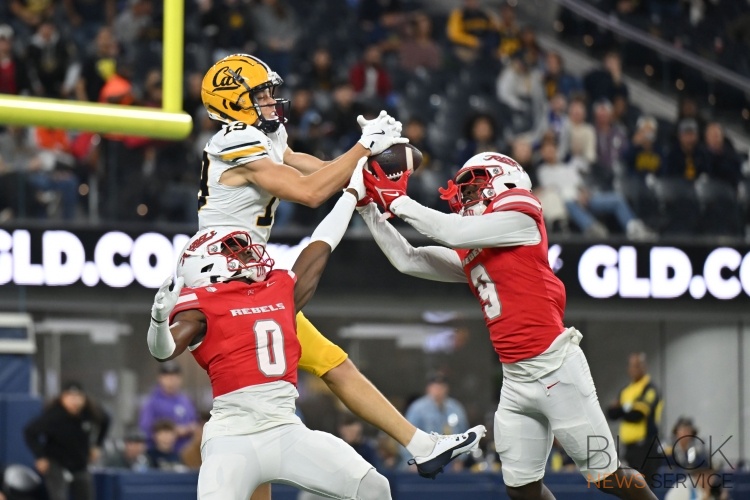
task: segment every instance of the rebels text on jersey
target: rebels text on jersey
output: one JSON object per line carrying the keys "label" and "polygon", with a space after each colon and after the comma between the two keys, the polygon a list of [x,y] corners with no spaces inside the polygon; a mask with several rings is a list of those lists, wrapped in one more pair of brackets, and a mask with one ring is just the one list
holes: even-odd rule
{"label": "rebels text on jersey", "polygon": [[199,229],[221,226],[241,227],[249,231],[254,242],[266,244],[269,238],[276,208],[279,201],[268,192],[252,184],[241,186],[228,186],[219,182],[223,173],[238,166],[265,158],[269,158],[277,163],[283,163],[283,158],[287,145],[287,132],[282,124],[276,132],[266,134],[254,127],[241,122],[234,122],[226,125],[210,139],[204,149],[200,180],[199,203]]}
{"label": "rebels text on jersey", "polygon": [[199,310],[205,315],[207,327],[206,335],[201,343],[191,351],[199,365],[207,371],[211,382],[214,398],[242,388],[281,380],[297,385],[297,367],[301,352],[300,344],[297,338],[294,299],[294,285],[297,279],[289,270],[274,270],[269,273],[265,281],[251,284],[241,281],[231,281],[198,288],[184,288],[170,318],[170,324],[177,313],[189,310]]}
{"label": "rebels text on jersey", "polygon": [[528,191],[520,189],[511,189],[502,193],[492,200],[486,212],[515,211],[531,216],[535,221],[541,235],[541,241],[536,245],[457,250],[472,291],[482,306],[493,345],[502,363],[513,363],[536,356],[544,352],[564,329],[563,318],[566,299],[564,285],[554,274],[548,263],[548,242],[539,200]]}

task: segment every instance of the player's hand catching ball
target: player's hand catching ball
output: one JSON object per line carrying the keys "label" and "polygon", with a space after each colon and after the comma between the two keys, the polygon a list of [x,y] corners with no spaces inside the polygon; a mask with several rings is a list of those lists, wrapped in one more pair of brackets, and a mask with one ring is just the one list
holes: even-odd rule
{"label": "player's hand catching ball", "polygon": [[380,115],[374,119],[369,121],[363,126],[362,135],[358,142],[364,147],[370,150],[371,155],[376,155],[387,149],[391,146],[398,143],[409,143],[408,139],[400,137],[402,127],[401,123],[388,115],[385,111],[381,111]]}
{"label": "player's hand catching ball", "polygon": [[408,171],[404,172],[397,180],[389,180],[376,161],[371,161],[370,165],[374,173],[365,170],[363,173],[367,195],[373,199],[380,207],[387,211],[390,211],[391,204],[400,197],[406,195],[408,180],[412,172]]}
{"label": "player's hand catching ball", "polygon": [[172,286],[173,279],[170,275],[163,283],[156,294],[153,306],[151,312],[152,319],[158,323],[162,323],[168,319],[178,300],[182,289],[184,285],[184,278],[179,276]]}

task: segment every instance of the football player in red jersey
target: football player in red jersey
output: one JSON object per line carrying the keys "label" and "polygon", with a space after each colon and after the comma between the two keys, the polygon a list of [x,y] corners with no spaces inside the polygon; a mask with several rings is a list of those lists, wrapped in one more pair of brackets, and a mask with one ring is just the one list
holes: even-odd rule
{"label": "football player in red jersey", "polygon": [[[203,463],[199,472],[198,495],[200,499],[247,499],[260,484],[277,481],[293,484],[313,492],[348,499],[376,500],[391,498],[388,482],[344,442],[330,435],[307,429],[295,414],[297,368],[301,353],[295,316],[312,296],[330,254],[343,236],[355,206],[365,191],[362,179],[363,157],[345,193],[313,233],[310,244],[300,254],[291,271],[275,270],[263,244],[255,243],[245,228],[207,228],[195,235],[185,247],[178,263],[178,280],[170,291],[171,277],[157,292],[147,339],[150,352],[159,361],[171,360],[188,349],[210,376],[214,399],[211,418],[204,428],[202,448]],[[484,430],[482,426],[473,430],[474,436],[453,435],[451,439],[436,439],[434,446],[447,461],[475,447]],[[194,285],[190,288],[182,288],[185,281]]]}
{"label": "football player in red jersey", "polygon": [[[455,213],[445,214],[425,207],[406,196],[408,173],[396,181],[387,179],[375,165],[374,174],[364,171],[367,195],[377,203],[360,202],[359,210],[379,246],[393,265],[403,273],[431,280],[468,283],[481,306],[493,345],[502,363],[504,379],[494,425],[496,449],[500,456],[506,489],[511,499],[555,499],[543,483],[545,466],[555,436],[590,483],[607,493],[628,499],[656,499],[643,478],[633,470],[620,467],[613,438],[599,404],[587,361],[579,345],[582,335],[577,329],[563,325],[566,296],[564,287],[548,264],[548,243],[540,202],[531,192],[531,181],[521,166],[513,159],[498,153],[479,153],[465,163],[441,194]],[[381,215],[375,204],[407,222],[419,232],[444,246],[413,247]]]}
{"label": "football player in red jersey", "polygon": [[[301,351],[296,332],[296,313],[311,299],[330,254],[344,234],[357,200],[362,195],[350,186],[312,235],[311,242],[300,254],[291,270],[275,270],[263,244],[254,244],[247,229],[229,227],[202,230],[186,245],[178,265],[178,278],[172,290],[170,277],[156,295],[147,343],[153,356],[161,361],[174,358],[188,349],[210,377],[214,400],[211,418],[204,428],[201,465],[198,483],[198,499],[247,500],[258,485],[274,480],[288,482],[313,492],[344,498],[377,500],[391,498],[388,481],[343,441],[329,434],[313,431],[304,426],[295,414],[297,367]],[[199,284],[191,288],[182,288],[184,280]]]}

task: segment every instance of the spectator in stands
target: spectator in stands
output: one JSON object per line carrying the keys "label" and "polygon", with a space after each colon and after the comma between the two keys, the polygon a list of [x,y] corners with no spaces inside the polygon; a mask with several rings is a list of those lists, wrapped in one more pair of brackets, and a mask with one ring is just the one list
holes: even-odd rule
{"label": "spectator in stands", "polygon": [[539,185],[546,190],[550,189],[556,192],[564,202],[570,218],[585,235],[602,238],[607,236],[608,232],[604,224],[596,217],[609,216],[614,216],[622,229],[630,239],[647,239],[653,237],[653,233],[640,220],[636,218],[626,200],[617,192],[610,190],[588,190],[577,165],[570,163],[561,163],[558,158],[555,144],[553,140],[547,140],[541,145],[542,163],[538,168],[538,174]]}
{"label": "spectator in stands", "polygon": [[374,467],[380,469],[380,463],[376,449],[370,441],[364,434],[364,426],[362,420],[350,413],[346,413],[340,416],[338,426],[338,436],[353,448],[361,456]]}
{"label": "spectator in stands", "polygon": [[[197,2],[199,10],[199,22],[202,32],[199,36],[208,43],[209,58],[213,60],[233,53],[242,52],[253,54],[257,52],[257,44],[255,38],[255,29],[253,21],[252,8],[256,5],[245,2],[227,1],[212,1]],[[198,70],[203,74],[203,68],[194,68]],[[207,60],[205,64],[211,64]]]}
{"label": "spectator in stands", "polygon": [[33,81],[36,95],[53,98],[66,98],[73,93],[75,85],[75,79],[80,68],[76,60],[76,48],[57,29],[51,20],[44,20],[39,25],[35,34],[31,39],[26,56],[30,74],[34,76]]}
{"label": "spectator in stands", "polygon": [[[337,84],[333,91],[333,104],[331,109],[328,113],[326,120],[332,124],[329,142],[332,144],[327,149],[331,157],[336,157],[349,149],[358,139],[360,132],[352,127],[352,123],[356,123],[357,117],[360,113],[367,115],[367,109],[360,103],[356,101],[356,94],[354,88],[350,82],[346,81],[342,81]],[[375,116],[369,116],[370,119]]]}
{"label": "spectator in stands", "polygon": [[10,0],[9,5],[10,12],[12,15],[10,21],[17,31],[20,39],[28,40],[44,19],[50,18],[54,15],[55,3],[53,0]]}
{"label": "spectator in stands", "polygon": [[188,396],[181,391],[182,383],[182,376],[180,366],[175,362],[160,363],[159,370],[158,383],[145,401],[141,409],[139,421],[139,427],[149,438],[149,442],[153,443],[154,437],[152,432],[155,422],[166,419],[174,423],[177,436],[176,448],[177,452],[189,441],[197,426],[197,412],[194,405]]}
{"label": "spectator in stands", "polygon": [[414,146],[422,152],[422,162],[421,166],[410,179],[408,188],[411,196],[425,206],[436,208],[440,202],[438,188],[442,186],[446,178],[450,177],[449,173],[443,170],[443,165],[432,153],[430,148],[426,141],[427,130],[425,122],[419,118],[413,117],[404,124],[403,137],[409,138],[409,143]]}
{"label": "spectator in stands", "polygon": [[699,128],[698,123],[695,119],[687,118],[679,122],[678,127],[678,132],[677,143],[672,146],[666,157],[664,165],[663,174],[667,176],[682,178],[691,181],[696,180],[699,175],[708,172],[708,164],[705,150],[699,146]]}
{"label": "spectator in stands", "polygon": [[149,31],[154,29],[153,3],[152,0],[129,0],[124,10],[118,14],[114,21],[113,30],[115,37],[127,52],[136,52],[138,42],[147,37]]}
{"label": "spectator in stands", "polygon": [[586,106],[584,101],[580,98],[574,98],[571,102],[568,108],[568,116],[570,123],[570,141],[568,149],[572,161],[581,164],[581,168],[585,171],[597,161],[597,150],[596,131],[592,125],[586,121]]}
{"label": "spectator in stands", "polygon": [[503,3],[500,7],[500,14],[497,28],[500,36],[500,42],[498,50],[498,55],[504,63],[510,60],[511,57],[522,50],[521,30],[518,24],[514,7],[509,3]]}
{"label": "spectator in stands", "polygon": [[386,46],[389,44],[389,38],[396,38],[396,31],[403,21],[403,9],[401,0],[358,0],[358,2],[349,2],[349,4],[358,4],[357,14],[358,22],[361,32],[359,41],[365,45],[376,44]]}
{"label": "spectator in stands", "polygon": [[688,480],[674,484],[666,493],[665,500],[690,500],[694,499],[709,500],[726,500],[730,498],[727,490],[723,488],[721,476],[717,475],[712,465],[711,450],[707,450],[705,445],[697,438],[697,429],[693,426],[692,419],[682,417],[676,422],[673,432],[676,441],[672,451],[679,453],[672,458],[677,467],[690,476]]}
{"label": "spectator in stands", "polygon": [[518,52],[513,55],[509,65],[504,68],[497,81],[497,99],[511,108],[512,133],[514,137],[520,135],[525,135],[533,142],[538,141],[544,133],[545,117],[547,102],[544,91],[541,71],[537,68],[530,66],[525,53]]}
{"label": "spectator in stands", "polygon": [[647,371],[646,356],[643,352],[630,353],[628,360],[628,375],[631,382],[621,390],[618,398],[610,406],[608,410],[608,417],[613,420],[621,420],[619,438],[626,452],[622,456],[629,466],[644,474],[646,481],[650,484],[654,483],[659,466],[663,463],[660,453],[658,437],[658,427],[660,423],[663,403],[658,390]]}
{"label": "spectator in stands", "polygon": [[99,457],[99,450],[106,436],[110,421],[108,415],[86,395],[81,384],[73,380],[64,384],[59,397],[43,410],[42,414],[28,423],[23,431],[27,445],[34,455],[36,469],[44,478],[50,500],[93,500],[93,489],[91,477],[87,469],[89,462],[95,462]]}
{"label": "spectator in stands", "polygon": [[332,61],[332,57],[328,48],[324,46],[316,47],[308,63],[303,63],[300,77],[301,85],[308,87],[313,93],[315,105],[322,111],[328,111],[332,104],[333,99],[331,95],[337,82],[342,80],[343,74],[335,68]]}
{"label": "spectator in stands", "polygon": [[76,44],[80,52],[85,52],[91,40],[105,26],[112,26],[116,11],[116,4],[115,0],[63,0],[63,5],[67,23],[71,28],[71,35]]}
{"label": "spectator in stands", "polygon": [[614,123],[625,131],[628,137],[635,130],[635,126],[638,118],[637,110],[631,108],[627,96],[619,94],[612,100],[613,114],[612,119]]}
{"label": "spectator in stands", "polygon": [[431,70],[436,70],[442,68],[442,50],[432,37],[432,21],[424,12],[415,12],[406,24],[404,28],[405,36],[401,42],[398,51],[400,68],[405,72],[412,72],[417,68],[425,68]]}
{"label": "spectator in stands", "polygon": [[610,51],[604,57],[602,69],[594,70],[585,75],[583,84],[590,102],[594,102],[604,99],[612,102],[617,95],[621,95],[628,96],[628,89],[623,79],[622,62],[620,54],[614,51]]}
{"label": "spectator in stands", "polygon": [[546,98],[551,99],[557,94],[561,94],[569,99],[575,94],[582,90],[581,83],[577,78],[567,72],[564,68],[564,62],[559,52],[553,51],[548,51],[545,57],[545,64],[543,80]]}
{"label": "spectator in stands", "polygon": [[9,24],[0,24],[0,93],[4,94],[19,95],[26,95],[31,93],[31,84],[25,59],[17,57],[14,51],[14,31]]}
{"label": "spectator in stands", "polygon": [[357,94],[358,99],[362,101],[371,101],[382,105],[390,96],[392,89],[392,80],[387,70],[382,63],[382,52],[378,45],[370,45],[365,48],[363,56],[360,61],[354,64],[350,70],[349,78],[353,88]]}
{"label": "spectator in stands", "polygon": [[[466,64],[472,63],[481,57],[490,55],[499,45],[498,27],[489,11],[482,7],[479,0],[463,0],[463,6],[455,8],[449,16],[447,24],[447,33],[448,39],[452,45],[454,55],[462,62]],[[513,52],[518,49],[519,43]]]}
{"label": "spectator in stands", "polygon": [[147,447],[146,440],[146,435],[141,430],[136,428],[128,432],[124,437],[122,448],[117,447],[109,454],[104,459],[104,466],[112,468],[126,469],[138,472],[144,471],[149,468],[149,460],[146,454]]}
{"label": "spectator in stands", "polygon": [[631,146],[625,156],[625,162],[629,174],[641,177],[644,177],[649,174],[656,175],[660,174],[664,160],[663,153],[660,146],[657,141],[658,124],[656,119],[652,116],[644,115],[639,118],[636,125],[636,130],[633,136]]}
{"label": "spectator in stands", "polygon": [[[468,428],[468,421],[464,407],[459,401],[449,397],[449,385],[447,377],[438,371],[428,376],[425,395],[413,401],[407,409],[405,416],[412,424],[426,432],[449,433],[454,433],[458,430]],[[454,460],[452,467],[459,470],[462,465],[462,460]],[[401,453],[406,453],[404,448]]]}
{"label": "spectator in stands", "polygon": [[725,136],[721,124],[717,122],[710,122],[705,129],[705,147],[707,154],[708,173],[711,178],[724,182],[734,187],[738,186],[743,178],[741,161],[732,144]]}
{"label": "spectator in stands", "polygon": [[622,163],[626,152],[629,148],[629,141],[626,130],[619,124],[614,122],[613,107],[609,100],[600,100],[594,104],[594,125],[596,133],[597,147],[597,163],[591,168],[592,180],[603,190],[612,190],[614,177],[623,172]]}
{"label": "spectator in stands", "polygon": [[152,430],[153,443],[148,448],[146,454],[151,468],[164,471],[185,471],[186,467],[182,463],[179,455],[175,446],[178,436],[176,427],[173,421],[166,419],[155,420]]}
{"label": "spectator in stands", "polygon": [[459,143],[458,155],[455,161],[455,165],[463,165],[468,159],[477,154],[483,152],[489,152],[503,150],[499,137],[501,136],[497,128],[498,126],[493,116],[485,113],[481,113],[473,116],[468,119],[464,127],[464,140]]}
{"label": "spectator in stands", "polygon": [[62,218],[66,220],[73,220],[76,216],[78,202],[80,181],[77,175],[77,166],[75,158],[71,154],[71,143],[70,138],[66,130],[43,127],[35,127],[30,130],[30,142],[37,152],[33,160],[27,164],[27,175],[29,182],[39,194],[53,194],[58,197],[62,212]]}
{"label": "spectator in stands", "polygon": [[673,134],[673,138],[676,139],[679,134],[678,126],[684,119],[693,119],[697,124],[699,137],[702,136],[706,126],[706,121],[701,112],[695,98],[689,95],[682,94],[678,100],[677,119]]}
{"label": "spectator in stands", "polygon": [[78,100],[85,101],[98,102],[101,90],[107,80],[115,74],[117,65],[117,57],[119,53],[119,47],[110,27],[104,27],[99,30],[94,41],[94,52],[85,58],[83,63],[80,76],[76,85],[76,96]]}
{"label": "spectator in stands", "polygon": [[294,13],[285,0],[264,0],[254,7],[252,13],[259,49],[259,57],[283,78],[288,78],[290,71],[291,52],[297,39],[301,33],[299,25]]}
{"label": "spectator in stands", "polygon": [[558,93],[553,96],[550,100],[546,116],[546,123],[544,126],[545,134],[552,134],[556,144],[558,152],[558,156],[560,160],[568,159],[569,151],[571,126],[567,111],[567,100],[564,94]]}

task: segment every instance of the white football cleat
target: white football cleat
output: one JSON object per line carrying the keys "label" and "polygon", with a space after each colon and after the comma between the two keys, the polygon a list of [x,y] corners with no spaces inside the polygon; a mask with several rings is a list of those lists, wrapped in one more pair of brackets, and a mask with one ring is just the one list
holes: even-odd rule
{"label": "white football cleat", "polygon": [[419,475],[423,477],[433,479],[441,472],[445,466],[458,456],[469,452],[477,448],[480,440],[486,433],[486,428],[482,425],[478,425],[461,434],[441,435],[434,432],[429,435],[435,442],[435,446],[431,454],[421,457],[415,457],[407,462],[411,465],[416,464]]}

